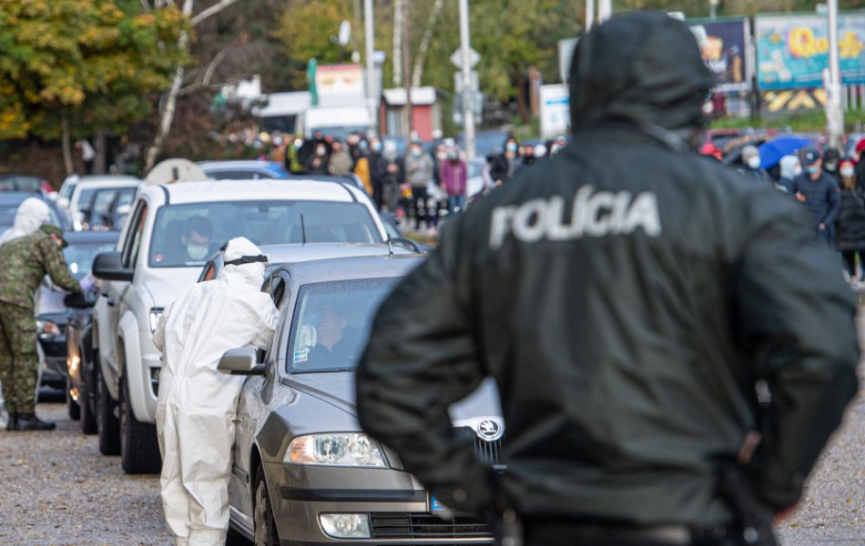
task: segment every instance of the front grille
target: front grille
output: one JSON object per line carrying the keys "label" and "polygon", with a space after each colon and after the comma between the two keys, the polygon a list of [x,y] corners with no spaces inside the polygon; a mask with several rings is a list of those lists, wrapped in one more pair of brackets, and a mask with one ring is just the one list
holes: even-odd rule
{"label": "front grille", "polygon": [[492,536],[489,526],[473,516],[458,516],[446,518],[442,518],[436,515],[424,513],[371,513],[372,537],[376,539],[449,539],[488,538]]}
{"label": "front grille", "polygon": [[457,434],[472,438],[473,443],[476,453],[482,462],[490,466],[500,466],[502,445],[502,440],[488,441],[479,437],[472,427],[462,426],[457,428]]}

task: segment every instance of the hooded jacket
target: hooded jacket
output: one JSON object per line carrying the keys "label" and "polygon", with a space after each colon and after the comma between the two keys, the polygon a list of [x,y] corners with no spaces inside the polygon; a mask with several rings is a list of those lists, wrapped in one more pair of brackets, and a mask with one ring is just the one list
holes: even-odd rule
{"label": "hooded jacket", "polygon": [[[512,505],[527,523],[546,518],[638,524],[731,522],[732,509],[718,493],[719,473],[737,465],[737,455],[748,433],[760,427],[769,432],[746,472],[761,500],[776,510],[796,503],[804,480],[857,389],[855,370],[859,355],[853,295],[842,280],[836,255],[814,236],[800,208],[769,185],[755,184],[727,167],[701,158],[687,147],[699,135],[702,103],[712,83],[688,26],[663,14],[639,12],[616,16],[591,31],[576,47],[571,75],[573,141],[557,155],[518,176],[449,222],[434,253],[399,284],[380,308],[357,373],[357,409],[362,428],[396,451],[405,468],[451,509],[490,513],[496,505]],[[487,375],[494,378],[500,390],[505,427],[502,445],[503,474],[496,474],[474,454],[472,441],[450,427],[448,406],[473,391]],[[764,380],[774,394],[767,412],[759,412],[754,386]]]}
{"label": "hooded jacket", "polygon": [[803,203],[811,213],[812,227],[816,231],[822,222],[828,229],[832,229],[840,211],[840,201],[839,188],[835,178],[824,172],[815,180],[811,178],[807,171],[794,179],[791,189],[793,193],[802,193],[807,200]]}

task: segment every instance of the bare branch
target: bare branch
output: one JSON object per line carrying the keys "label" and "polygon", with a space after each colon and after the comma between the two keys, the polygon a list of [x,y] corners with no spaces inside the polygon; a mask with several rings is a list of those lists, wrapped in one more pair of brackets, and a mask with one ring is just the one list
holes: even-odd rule
{"label": "bare branch", "polygon": [[231,5],[237,2],[239,0],[220,0],[220,2],[204,10],[192,18],[191,22],[194,27],[208,18],[220,12]]}

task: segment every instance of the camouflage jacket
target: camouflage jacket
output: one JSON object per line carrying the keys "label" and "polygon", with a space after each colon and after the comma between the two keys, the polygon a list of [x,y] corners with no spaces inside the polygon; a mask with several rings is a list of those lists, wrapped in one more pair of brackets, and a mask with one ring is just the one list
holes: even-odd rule
{"label": "camouflage jacket", "polygon": [[51,232],[62,236],[62,231],[53,226],[43,226],[33,234],[10,241],[0,246],[0,301],[28,308],[33,308],[35,294],[45,276],[49,275],[54,284],[63,289],[72,292],[81,292],[79,283],[70,273],[61,249],[51,238]]}

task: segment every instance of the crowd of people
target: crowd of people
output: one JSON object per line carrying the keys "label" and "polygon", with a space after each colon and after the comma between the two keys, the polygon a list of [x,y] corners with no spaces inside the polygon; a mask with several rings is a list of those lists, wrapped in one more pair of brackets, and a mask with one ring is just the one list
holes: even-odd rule
{"label": "crowd of people", "polygon": [[823,150],[815,146],[805,148],[796,153],[781,158],[779,164],[768,171],[763,169],[758,148],[749,144],[742,149],[740,170],[744,176],[771,184],[809,209],[815,233],[828,244],[837,248],[843,257],[845,266],[852,283],[859,283],[865,275],[865,162],[861,158],[865,145],[865,138],[856,146],[852,157],[845,157],[835,148],[830,147]]}

